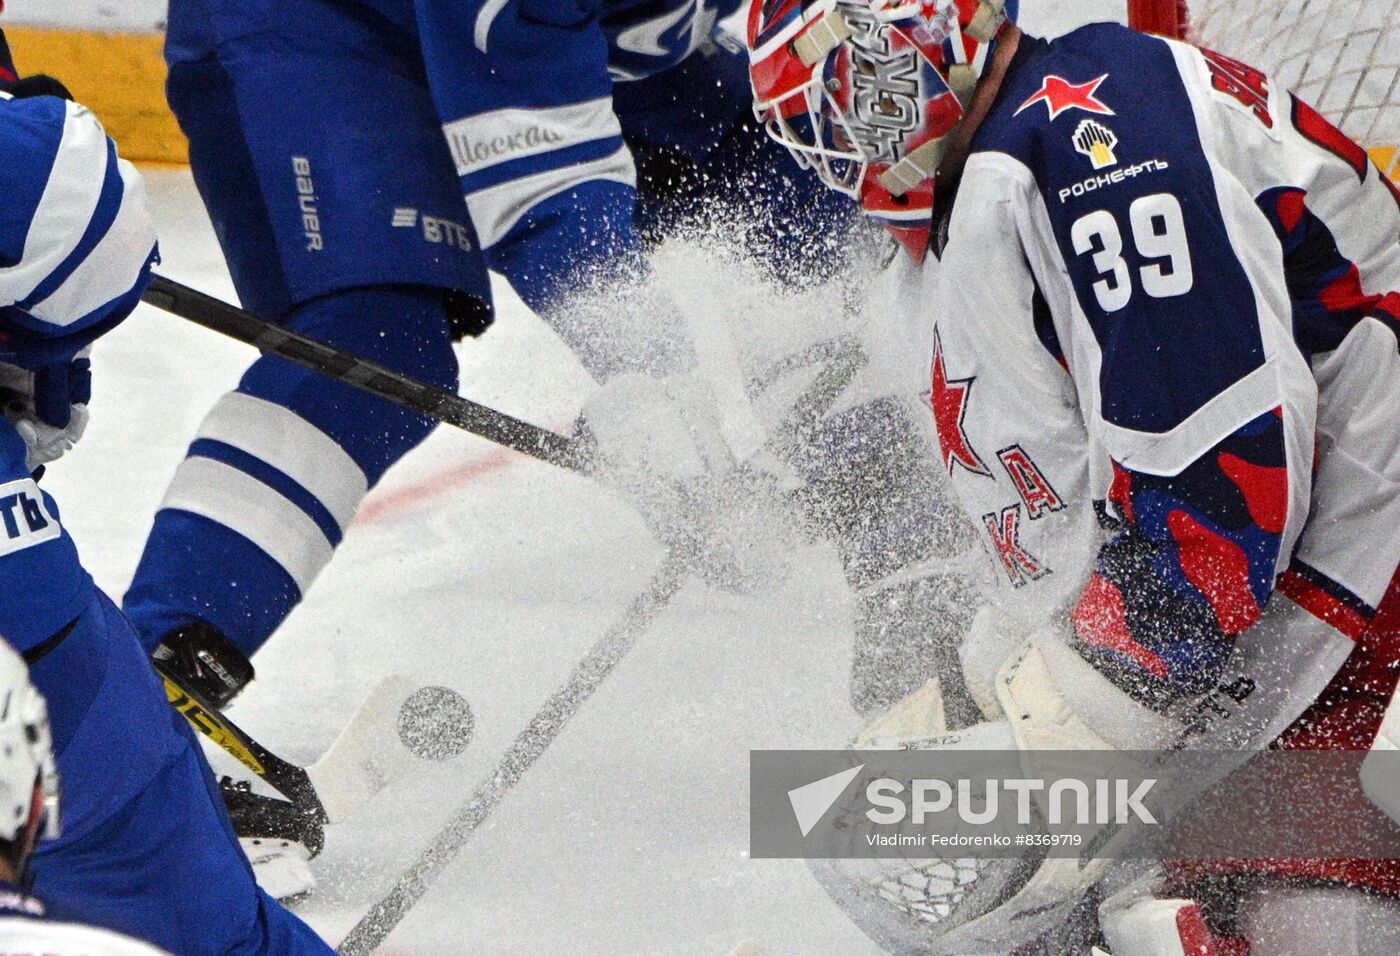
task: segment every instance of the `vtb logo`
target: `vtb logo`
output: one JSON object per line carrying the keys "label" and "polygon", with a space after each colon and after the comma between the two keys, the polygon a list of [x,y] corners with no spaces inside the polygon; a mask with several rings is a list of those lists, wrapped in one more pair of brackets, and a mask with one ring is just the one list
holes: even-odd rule
{"label": "vtb logo", "polygon": [[0,485],[0,557],[61,537],[61,530],[57,517],[50,512],[39,489],[32,479],[24,479]]}

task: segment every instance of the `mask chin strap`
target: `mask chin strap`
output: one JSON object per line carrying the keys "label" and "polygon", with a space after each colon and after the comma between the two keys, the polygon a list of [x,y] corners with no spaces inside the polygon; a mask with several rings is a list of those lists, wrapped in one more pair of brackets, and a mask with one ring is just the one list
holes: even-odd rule
{"label": "mask chin strap", "polygon": [[830,53],[851,37],[851,32],[845,20],[838,11],[833,9],[792,41],[792,50],[806,67],[814,67],[823,62]]}
{"label": "mask chin strap", "polygon": [[1006,0],[981,0],[977,11],[965,30],[975,39],[983,43],[990,42],[996,35],[1006,18],[1005,7]]}
{"label": "mask chin strap", "polygon": [[880,174],[877,182],[893,196],[900,197],[924,181],[933,177],[945,154],[947,145],[945,137],[939,137],[924,144],[908,154],[896,164]]}

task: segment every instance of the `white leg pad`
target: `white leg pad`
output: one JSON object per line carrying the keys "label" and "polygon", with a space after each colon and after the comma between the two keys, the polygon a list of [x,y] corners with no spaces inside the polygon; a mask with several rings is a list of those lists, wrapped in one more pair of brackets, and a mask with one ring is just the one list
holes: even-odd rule
{"label": "white leg pad", "polygon": [[1250,956],[1393,956],[1400,951],[1400,901],[1339,887],[1308,887],[1264,886],[1250,893],[1240,904],[1240,923],[1250,943]]}
{"label": "white leg pad", "polygon": [[1189,899],[1141,899],[1122,910],[1106,905],[1101,912],[1101,928],[1114,956],[1224,956],[1220,942],[1207,927],[1198,904]]}

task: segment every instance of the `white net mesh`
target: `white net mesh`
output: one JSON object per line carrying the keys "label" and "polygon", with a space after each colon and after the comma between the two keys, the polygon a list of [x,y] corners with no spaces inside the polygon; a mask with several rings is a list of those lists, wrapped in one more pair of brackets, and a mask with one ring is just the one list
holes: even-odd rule
{"label": "white net mesh", "polygon": [[885,951],[898,956],[930,953],[949,925],[963,923],[985,913],[988,907],[985,897],[996,898],[1008,875],[1015,875],[1010,888],[1019,888],[1020,874],[1012,874],[1007,862],[970,859],[939,860],[843,859],[809,861],[809,865],[818,882],[828,891],[843,911]]}
{"label": "white net mesh", "polygon": [[1317,108],[1354,139],[1371,148],[1400,146],[1400,0],[1191,0],[1192,40],[1274,73],[1286,87]]}
{"label": "white net mesh", "polygon": [[908,917],[930,923],[936,923],[946,919],[978,877],[982,862],[973,858],[956,860],[888,861],[880,873],[869,876],[870,886],[881,899],[900,910]]}

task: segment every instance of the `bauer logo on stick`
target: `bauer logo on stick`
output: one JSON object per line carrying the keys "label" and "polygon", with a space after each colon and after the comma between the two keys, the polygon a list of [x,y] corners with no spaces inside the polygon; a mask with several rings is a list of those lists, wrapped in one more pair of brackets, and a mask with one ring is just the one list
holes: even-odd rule
{"label": "bauer logo on stick", "polygon": [[1111,129],[1094,119],[1085,119],[1077,128],[1073,137],[1073,142],[1077,151],[1090,159],[1095,170],[1099,170],[1111,167],[1119,163],[1114,150],[1118,143],[1118,139]]}

